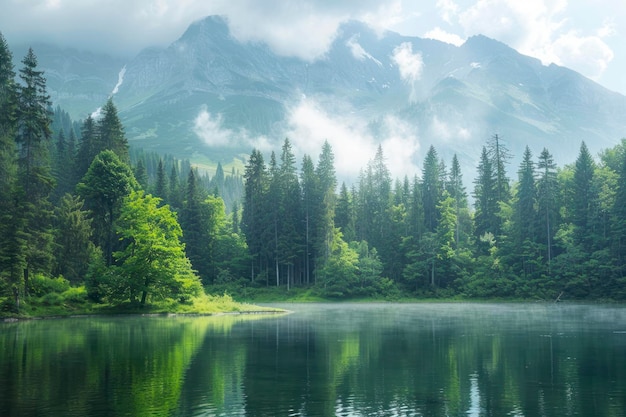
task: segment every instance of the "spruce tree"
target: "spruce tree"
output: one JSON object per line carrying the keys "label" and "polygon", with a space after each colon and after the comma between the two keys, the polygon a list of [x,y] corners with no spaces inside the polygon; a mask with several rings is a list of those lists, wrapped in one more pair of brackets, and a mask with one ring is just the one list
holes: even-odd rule
{"label": "spruce tree", "polygon": [[538,227],[537,233],[538,239],[545,247],[545,257],[547,264],[548,272],[550,272],[551,261],[554,255],[553,246],[553,239],[557,226],[558,215],[557,196],[559,192],[556,171],[557,167],[550,152],[544,147],[539,157],[537,164],[537,168],[539,176],[537,183]]}
{"label": "spruce tree", "polygon": [[155,190],[155,195],[167,203],[169,202],[168,193],[169,195],[168,188],[168,182],[167,184],[168,179],[165,170],[164,164],[162,159],[160,158],[157,168]]}
{"label": "spruce tree", "polygon": [[593,178],[595,167],[595,163],[585,143],[582,141],[578,157],[575,163],[574,170],[573,187],[572,191],[573,195],[571,211],[571,217],[574,228],[574,233],[575,243],[580,244],[587,253],[591,252],[591,247],[593,232],[591,225],[592,206],[597,201],[597,196],[593,188]]}
{"label": "spruce tree", "polygon": [[[15,74],[12,61],[13,57],[2,34],[0,32],[0,288],[17,288],[23,267],[22,248],[23,239],[18,235],[21,229],[18,220],[15,196],[17,181],[17,149],[15,139],[17,128],[17,87],[15,83]],[[20,299],[17,294],[9,294],[15,297],[15,308]],[[9,285],[3,286],[3,280]]]}
{"label": "spruce tree", "polygon": [[474,182],[475,186],[474,190],[475,206],[475,234],[478,239],[486,233],[491,233],[495,236],[499,235],[499,221],[497,216],[498,208],[496,178],[494,170],[486,148],[483,147],[477,171],[477,176]]}
{"label": "spruce tree", "polygon": [[243,208],[241,219],[241,227],[246,239],[252,260],[250,270],[251,276],[251,280],[255,281],[256,276],[260,272],[263,259],[266,252],[266,226],[269,219],[267,210],[266,197],[268,190],[268,175],[262,154],[257,150],[253,150],[246,165],[244,176],[245,182]]}
{"label": "spruce tree", "polygon": [[97,124],[98,132],[98,152],[105,150],[112,150],[119,158],[124,163],[129,164],[130,162],[128,141],[125,136],[123,126],[118,116],[117,109],[110,97],[101,110],[102,116]]}
{"label": "spruce tree", "polygon": [[30,272],[50,273],[52,265],[52,243],[53,237],[51,225],[52,207],[48,199],[54,185],[54,179],[51,174],[49,149],[51,133],[50,99],[47,93],[43,71],[39,70],[36,56],[31,47],[22,62],[23,66],[19,71],[22,82],[18,88],[18,129],[17,133],[18,155],[18,184],[20,188],[18,200],[18,215],[24,218],[23,225],[25,226],[22,232],[25,239],[25,250],[24,287],[27,291]]}
{"label": "spruce tree", "polygon": [[83,178],[97,154],[102,150],[98,145],[98,133],[96,123],[90,114],[82,124],[81,131],[81,137],[76,156],[74,167],[74,180],[77,184]]}
{"label": "spruce tree", "polygon": [[425,158],[422,173],[422,204],[424,215],[424,224],[426,232],[435,232],[439,218],[439,213],[437,209],[441,196],[443,190],[440,175],[440,167],[437,153],[434,147],[431,145]]}

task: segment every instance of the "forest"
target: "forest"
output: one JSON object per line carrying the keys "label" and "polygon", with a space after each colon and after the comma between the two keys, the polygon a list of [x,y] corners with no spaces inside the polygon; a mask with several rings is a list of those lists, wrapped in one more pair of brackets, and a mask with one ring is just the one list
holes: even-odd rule
{"label": "forest", "polygon": [[[485,141],[470,192],[466,189],[457,156],[445,162],[431,145],[423,161],[421,173],[413,178],[392,179],[381,146],[354,184],[338,184],[332,147],[325,142],[316,161],[304,154],[299,165],[289,139],[285,139],[281,148],[267,156],[253,149],[244,170],[225,173],[220,163],[212,178],[187,161],[130,147],[112,98],[96,114],[75,123],[59,106],[53,110],[44,75],[31,48],[16,73],[7,43],[0,34],[0,312],[19,312],[21,303],[33,300],[53,306],[73,302],[144,305],[162,299],[183,303],[203,292],[230,292],[237,295],[278,287],[282,291],[303,290],[326,299],[491,298],[554,300],[588,299],[621,300],[626,299],[626,140],[594,157],[582,141],[577,160],[559,168],[546,147],[536,157],[527,147],[519,167],[510,167],[512,156],[497,133]],[[507,173],[516,169],[513,179]]]}

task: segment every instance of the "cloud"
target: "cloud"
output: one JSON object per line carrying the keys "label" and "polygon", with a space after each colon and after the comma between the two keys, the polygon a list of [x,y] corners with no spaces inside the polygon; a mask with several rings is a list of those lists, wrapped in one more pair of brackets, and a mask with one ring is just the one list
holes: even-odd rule
{"label": "cloud", "polygon": [[457,15],[459,10],[459,6],[452,0],[437,0],[436,5],[440,12],[441,17],[447,24],[452,24],[453,17]]}
{"label": "cloud", "polygon": [[604,72],[614,57],[613,51],[598,36],[579,36],[576,32],[572,31],[562,35],[556,40],[552,46],[554,53],[558,58],[558,63],[571,68],[576,68],[577,70],[591,78],[596,79]]}
{"label": "cloud", "polygon": [[433,137],[437,138],[444,143],[448,143],[452,141],[457,142],[465,142],[471,138],[471,133],[468,128],[459,126],[452,122],[441,120],[438,116],[434,116],[431,121],[430,129]]}
{"label": "cloud", "polygon": [[350,50],[354,58],[360,61],[366,60],[366,58],[370,59],[375,62],[378,66],[382,66],[381,62],[366,51],[363,48],[358,42],[359,35],[357,34],[351,37],[346,43],[346,45]]}
{"label": "cloud", "polygon": [[467,36],[483,34],[503,42],[523,53],[540,59],[545,64],[554,63],[572,68],[591,78],[599,78],[614,57],[614,53],[604,39],[616,33],[615,24],[609,19],[605,19],[601,27],[588,34],[583,34],[578,30],[568,29],[572,24],[571,18],[567,15],[568,5],[567,0],[529,0],[522,2],[515,0],[479,0],[465,10],[445,6],[451,1],[441,0],[441,8],[449,13],[450,20],[456,19]]}
{"label": "cloud", "polygon": [[344,107],[341,111],[329,108],[315,100],[305,99],[295,105],[288,114],[288,128],[285,134],[291,141],[295,149],[300,155],[307,154],[314,157],[318,155],[324,142],[328,141],[334,152],[338,177],[342,180],[351,181],[357,179],[360,172],[374,156],[378,145],[382,144],[389,168],[394,176],[414,175],[419,171],[415,163],[416,153],[420,150],[420,145],[415,127],[404,121],[390,115],[383,119],[375,135],[367,120]]}
{"label": "cloud", "polygon": [[194,120],[193,132],[206,144],[211,147],[250,147],[265,151],[273,148],[266,136],[252,136],[247,130],[242,128],[235,130],[227,128],[223,126],[223,118],[221,114],[213,115],[207,110],[206,106],[203,106]]}
{"label": "cloud", "polygon": [[427,32],[422,36],[423,38],[439,40],[440,41],[457,46],[461,46],[465,41],[464,39],[457,35],[452,33],[447,32],[439,27],[437,27]]}
{"label": "cloud", "polygon": [[301,0],[297,2],[280,0],[211,0],[44,0],[5,0],[0,15],[0,28],[9,42],[14,43],[45,41],[92,51],[131,55],[148,46],[167,46],[181,36],[188,26],[194,21],[209,15],[221,15],[227,17],[232,34],[240,40],[266,43],[278,54],[296,56],[309,61],[322,57],[336,36],[338,26],[343,22],[352,19],[368,21],[379,27],[403,20],[407,14],[401,1],[367,0],[356,2],[338,2],[330,0]]}
{"label": "cloud", "polygon": [[420,52],[413,53],[411,42],[405,42],[394,48],[392,58],[393,62],[397,65],[401,77],[407,84],[411,86],[410,101],[413,102],[417,100],[417,93],[416,84],[421,78],[424,64],[423,63],[422,56]]}

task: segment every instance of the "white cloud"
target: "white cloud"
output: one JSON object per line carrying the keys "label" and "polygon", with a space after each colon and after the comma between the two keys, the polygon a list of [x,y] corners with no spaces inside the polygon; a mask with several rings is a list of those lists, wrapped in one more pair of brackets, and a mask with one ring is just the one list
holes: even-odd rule
{"label": "white cloud", "polygon": [[613,51],[598,36],[580,36],[575,32],[569,32],[562,35],[556,40],[552,46],[554,53],[558,58],[558,63],[571,68],[574,68],[591,78],[597,79],[606,69],[614,57]]}
{"label": "white cloud", "polygon": [[285,133],[298,153],[317,156],[321,150],[324,141],[328,141],[334,151],[336,171],[340,179],[349,181],[357,178],[360,172],[375,155],[378,144],[382,144],[384,153],[390,170],[394,176],[413,175],[419,171],[414,162],[415,156],[420,146],[415,128],[408,123],[392,116],[385,117],[375,137],[366,120],[345,108],[341,111],[328,109],[319,102],[307,99],[300,102],[292,108],[288,117],[288,129]]}
{"label": "white cloud", "polygon": [[461,46],[465,41],[464,39],[457,35],[452,33],[447,32],[439,27],[437,27],[425,33],[422,37],[430,39],[434,39],[457,46]]}
{"label": "white cloud", "polygon": [[397,65],[402,79],[411,87],[410,99],[411,103],[417,100],[416,93],[416,84],[421,78],[424,64],[423,63],[422,56],[420,52],[413,53],[411,42],[405,42],[394,48],[392,58],[393,62]]}
{"label": "white cloud", "polygon": [[434,116],[431,121],[430,129],[433,136],[434,137],[443,142],[460,141],[466,141],[471,138],[471,133],[468,128],[462,127],[448,121],[441,120],[438,116]]}
{"label": "white cloud", "polygon": [[359,37],[357,33],[351,37],[346,43],[352,54],[355,59],[362,61],[367,58],[373,60],[378,66],[382,66],[381,62],[366,51],[363,48],[358,42]]}
{"label": "white cloud", "polygon": [[255,148],[264,151],[273,148],[266,136],[253,137],[245,128],[233,130],[223,126],[223,118],[221,114],[213,115],[207,110],[206,106],[203,106],[194,120],[193,132],[206,144],[211,147],[236,147],[245,146]]}
{"label": "white cloud", "polygon": [[436,5],[440,12],[441,17],[446,23],[451,24],[453,23],[453,18],[455,18],[459,10],[459,6],[452,0],[437,0]]}
{"label": "white cloud", "polygon": [[611,19],[605,19],[601,27],[589,34],[581,34],[579,30],[566,29],[572,25],[571,18],[567,17],[568,4],[567,0],[527,0],[523,2],[515,0],[479,0],[464,10],[455,10],[456,17],[466,36],[483,34],[503,42],[523,53],[540,59],[545,64],[554,63],[567,66],[591,78],[599,78],[614,57],[613,51],[604,40],[617,32]]}

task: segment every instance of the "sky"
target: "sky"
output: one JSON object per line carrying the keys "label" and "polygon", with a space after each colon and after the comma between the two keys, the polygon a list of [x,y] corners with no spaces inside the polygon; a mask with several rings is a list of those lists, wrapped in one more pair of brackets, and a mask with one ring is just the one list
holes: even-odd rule
{"label": "sky", "polygon": [[119,55],[131,56],[148,46],[166,46],[176,40],[192,22],[208,15],[217,14],[227,17],[233,35],[242,41],[264,41],[278,54],[297,56],[310,61],[322,58],[333,40],[339,25],[346,20],[355,19],[367,22],[381,31],[390,30],[409,36],[430,37],[459,45],[471,35],[481,34],[497,39],[525,54],[541,59],[544,64],[556,63],[573,69],[611,89],[626,95],[626,26],[618,24],[626,21],[626,0],[375,0],[63,0],[1,0],[0,30],[10,45],[45,41],[65,46]]}

